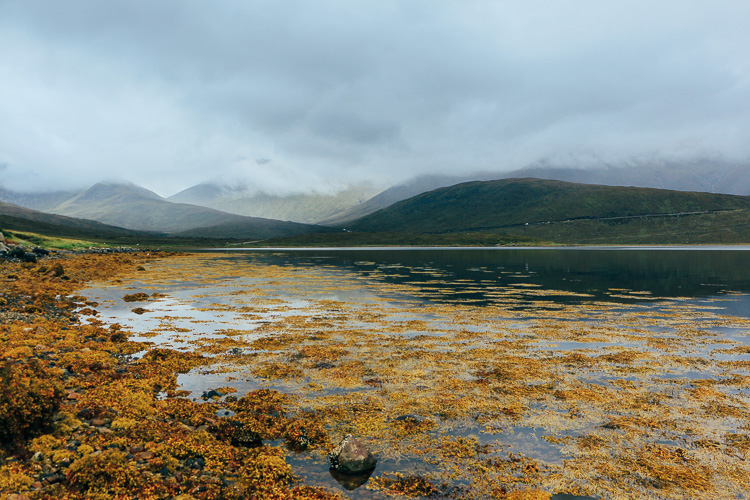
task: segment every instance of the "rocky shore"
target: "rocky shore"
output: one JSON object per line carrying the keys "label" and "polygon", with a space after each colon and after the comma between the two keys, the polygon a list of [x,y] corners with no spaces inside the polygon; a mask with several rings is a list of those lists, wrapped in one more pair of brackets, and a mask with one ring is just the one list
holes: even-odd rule
{"label": "rocky shore", "polygon": [[0,381],[4,389],[0,398],[0,496],[10,499],[97,498],[177,498],[181,499],[246,498],[339,498],[334,492],[300,484],[285,459],[285,449],[334,449],[320,420],[314,414],[296,415],[288,396],[271,390],[254,391],[239,398],[223,394],[195,402],[176,386],[176,375],[208,362],[200,355],[154,348],[147,343],[130,342],[117,325],[82,324],[75,313],[80,309],[97,307],[75,293],[89,280],[107,279],[147,270],[148,263],[166,254],[128,249],[97,249],[85,253],[57,252],[8,244],[3,237],[0,246]]}

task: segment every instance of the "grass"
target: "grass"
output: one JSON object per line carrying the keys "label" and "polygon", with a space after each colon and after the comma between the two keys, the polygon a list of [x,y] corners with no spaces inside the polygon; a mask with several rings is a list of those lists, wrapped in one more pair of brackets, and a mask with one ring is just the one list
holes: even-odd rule
{"label": "grass", "polygon": [[750,242],[750,197],[641,188],[599,186],[533,179],[506,179],[498,181],[465,183],[432,191],[395,204],[351,224],[347,229],[368,232],[392,231],[406,233],[428,233],[433,234],[456,233],[503,232],[560,243],[596,242],[601,244],[645,242],[649,243],[722,242]]}
{"label": "grass", "polygon": [[68,238],[48,236],[32,233],[13,231],[2,231],[6,238],[15,243],[38,246],[50,249],[72,250],[76,250],[94,247],[104,247],[107,243]]}

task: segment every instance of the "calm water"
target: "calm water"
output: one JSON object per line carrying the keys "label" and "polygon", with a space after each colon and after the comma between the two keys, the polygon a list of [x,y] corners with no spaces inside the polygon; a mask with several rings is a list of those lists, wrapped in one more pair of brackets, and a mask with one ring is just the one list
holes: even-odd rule
{"label": "calm water", "polygon": [[[551,302],[582,303],[589,301],[631,302],[644,300],[648,296],[667,298],[681,297],[698,299],[739,294],[726,302],[726,313],[746,317],[750,315],[750,303],[745,295],[750,294],[750,247],[686,247],[682,248],[648,248],[482,249],[373,249],[241,250],[225,259],[249,259],[270,264],[296,266],[303,265],[332,267],[355,272],[376,281],[410,285],[420,290],[419,297],[442,302],[471,301],[477,304],[494,300],[488,290],[499,285],[514,288],[522,295],[527,289],[564,291],[580,295],[552,295],[545,299]],[[622,290],[644,295],[637,299],[624,297]],[[535,292],[534,300],[546,300]]]}

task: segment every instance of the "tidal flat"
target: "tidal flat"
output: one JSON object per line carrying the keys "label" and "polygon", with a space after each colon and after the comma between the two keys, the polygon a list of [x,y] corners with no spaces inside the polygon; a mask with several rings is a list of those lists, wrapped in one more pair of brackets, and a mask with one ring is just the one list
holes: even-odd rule
{"label": "tidal flat", "polygon": [[[97,306],[78,309],[91,327],[115,328],[143,347],[134,360],[154,350],[181,352],[199,362],[186,362],[173,387],[157,396],[166,401],[183,400],[209,408],[214,421],[239,416],[244,395],[267,396],[295,422],[298,434],[290,447],[289,434],[259,435],[264,447],[273,447],[303,484],[345,498],[599,498],[613,499],[744,498],[750,490],[748,386],[750,382],[750,322],[744,278],[738,279],[736,256],[711,256],[707,272],[698,276],[636,256],[637,267],[620,261],[617,277],[592,267],[593,258],[583,257],[589,267],[577,274],[550,254],[533,255],[520,265],[492,261],[445,265],[405,256],[386,261],[366,252],[333,259],[322,253],[301,259],[279,251],[243,254],[213,253],[186,254],[148,261],[140,272],[121,273],[116,280],[94,281],[78,293]],[[327,452],[347,434],[352,434],[375,454],[379,463],[369,478],[335,478],[329,473]],[[658,271],[665,275],[656,286],[644,286],[639,280]],[[120,432],[133,422],[121,422]]]}

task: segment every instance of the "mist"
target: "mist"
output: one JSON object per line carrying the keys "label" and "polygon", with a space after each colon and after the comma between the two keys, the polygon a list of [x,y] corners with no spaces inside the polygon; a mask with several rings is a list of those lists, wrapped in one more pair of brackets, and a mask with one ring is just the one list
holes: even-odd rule
{"label": "mist", "polygon": [[226,1],[210,5],[195,1],[75,1],[0,1],[0,117],[0,186],[23,191],[77,188],[112,178],[129,180],[166,196],[203,181],[244,184],[276,194],[317,191],[329,193],[363,181],[385,186],[422,174],[462,174],[477,171],[507,171],[535,164],[588,167],[708,158],[742,162],[750,160],[750,3],[735,1],[596,2],[380,1],[376,2]]}

